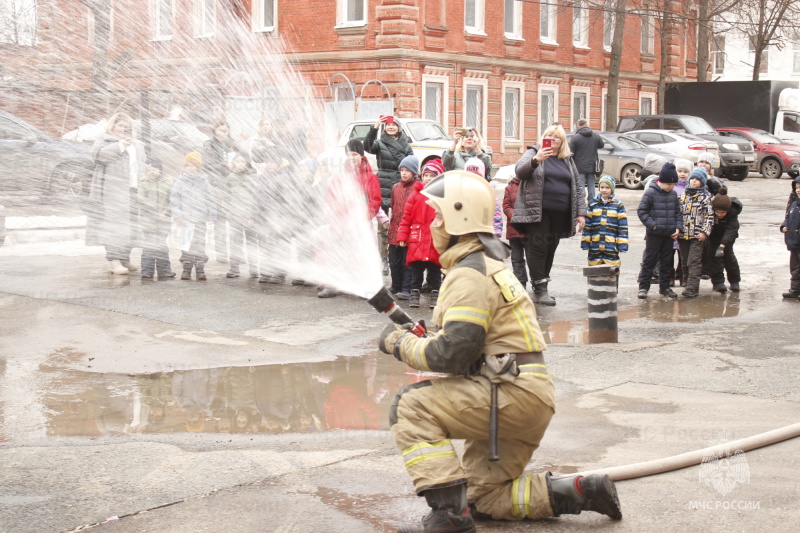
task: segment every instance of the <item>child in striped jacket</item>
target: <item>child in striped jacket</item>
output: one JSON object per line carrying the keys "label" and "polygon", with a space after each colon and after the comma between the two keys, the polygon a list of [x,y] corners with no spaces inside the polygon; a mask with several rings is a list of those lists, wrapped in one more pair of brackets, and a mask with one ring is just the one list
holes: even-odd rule
{"label": "child in striped jacket", "polygon": [[588,202],[586,221],[581,240],[581,248],[588,251],[588,264],[592,266],[602,264],[606,264],[618,266],[621,264],[619,253],[628,251],[628,224],[626,211],[624,205],[614,196],[615,188],[615,179],[605,174],[598,182],[599,193]]}

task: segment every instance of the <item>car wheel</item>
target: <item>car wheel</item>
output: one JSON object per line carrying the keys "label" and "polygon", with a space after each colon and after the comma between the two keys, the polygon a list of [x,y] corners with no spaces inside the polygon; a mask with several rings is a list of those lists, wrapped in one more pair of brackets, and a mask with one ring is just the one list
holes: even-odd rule
{"label": "car wheel", "polygon": [[767,158],[762,161],[760,165],[759,170],[763,177],[769,179],[776,179],[780,178],[783,173],[783,167],[781,163],[777,160],[773,158]]}
{"label": "car wheel", "polygon": [[729,179],[733,181],[742,181],[748,176],[749,172],[749,167],[734,167],[725,173],[725,176]]}
{"label": "car wheel", "polygon": [[49,191],[56,197],[64,199],[75,199],[82,194],[84,186],[88,180],[88,172],[75,166],[63,164],[55,168],[51,174],[48,184]]}
{"label": "car wheel", "polygon": [[620,180],[624,187],[630,189],[639,189],[642,185],[641,173],[642,167],[636,164],[627,164],[622,170]]}

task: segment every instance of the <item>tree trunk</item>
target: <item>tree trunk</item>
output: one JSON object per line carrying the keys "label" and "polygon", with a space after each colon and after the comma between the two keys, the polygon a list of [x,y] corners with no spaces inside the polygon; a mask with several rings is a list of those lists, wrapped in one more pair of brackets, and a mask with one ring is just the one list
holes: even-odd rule
{"label": "tree trunk", "polygon": [[702,1],[698,3],[698,23],[697,44],[697,82],[703,82],[708,81],[709,59],[709,39],[711,22],[709,19],[708,1]]}
{"label": "tree trunk", "polygon": [[657,107],[656,112],[663,112],[664,108],[665,89],[670,56],[669,51],[669,47],[670,19],[668,7],[668,1],[665,1],[664,8],[660,17],[660,43],[661,47],[660,56],[660,66],[657,93]]}
{"label": "tree trunk", "polygon": [[622,57],[622,53],[624,34],[626,0],[615,0],[614,5],[615,11],[613,36],[611,50],[611,58],[609,68],[608,82],[606,100],[606,118],[605,131],[616,131],[617,123],[619,116],[618,96],[619,82],[619,75]]}

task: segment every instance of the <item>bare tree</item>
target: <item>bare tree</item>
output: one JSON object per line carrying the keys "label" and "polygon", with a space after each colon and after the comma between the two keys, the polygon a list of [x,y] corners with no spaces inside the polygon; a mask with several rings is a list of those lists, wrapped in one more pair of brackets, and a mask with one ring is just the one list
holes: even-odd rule
{"label": "bare tree", "polygon": [[800,21],[800,4],[795,0],[742,0],[730,14],[734,20],[729,20],[731,24],[735,25],[738,31],[747,36],[754,52],[753,72],[752,77],[754,81],[759,79],[764,53],[771,46],[781,49],[795,34],[794,26]]}
{"label": "bare tree", "polygon": [[107,55],[110,40],[111,20],[111,3],[106,0],[80,0],[89,10],[92,16],[94,23],[92,39],[93,48],[92,53],[92,87],[96,89],[105,90],[108,85],[108,81],[110,77]]}
{"label": "bare tree", "polygon": [[37,16],[37,5],[35,0],[0,0],[0,43],[5,43],[26,46],[33,46],[36,42]]}
{"label": "bare tree", "polygon": [[616,130],[619,111],[618,91],[619,89],[619,76],[622,57],[622,53],[624,38],[624,31],[626,15],[626,0],[614,0],[613,4],[614,14],[614,26],[611,47],[611,56],[609,68],[608,82],[606,100],[606,119],[605,130],[610,131]]}
{"label": "bare tree", "polygon": [[708,80],[709,46],[709,39],[712,32],[712,21],[718,19],[735,8],[742,0],[702,0],[698,2],[697,65],[697,81],[703,82]]}

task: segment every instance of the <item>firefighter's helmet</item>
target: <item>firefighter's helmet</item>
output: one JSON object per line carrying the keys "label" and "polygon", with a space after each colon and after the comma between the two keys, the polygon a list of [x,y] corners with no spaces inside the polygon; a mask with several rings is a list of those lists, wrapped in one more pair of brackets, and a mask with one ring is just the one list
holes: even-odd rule
{"label": "firefighter's helmet", "polygon": [[446,232],[452,235],[463,235],[471,233],[494,233],[493,223],[496,203],[494,191],[486,180],[472,173],[462,170],[454,170],[445,173],[431,181],[421,192],[429,199],[428,204],[437,207],[440,212]]}

